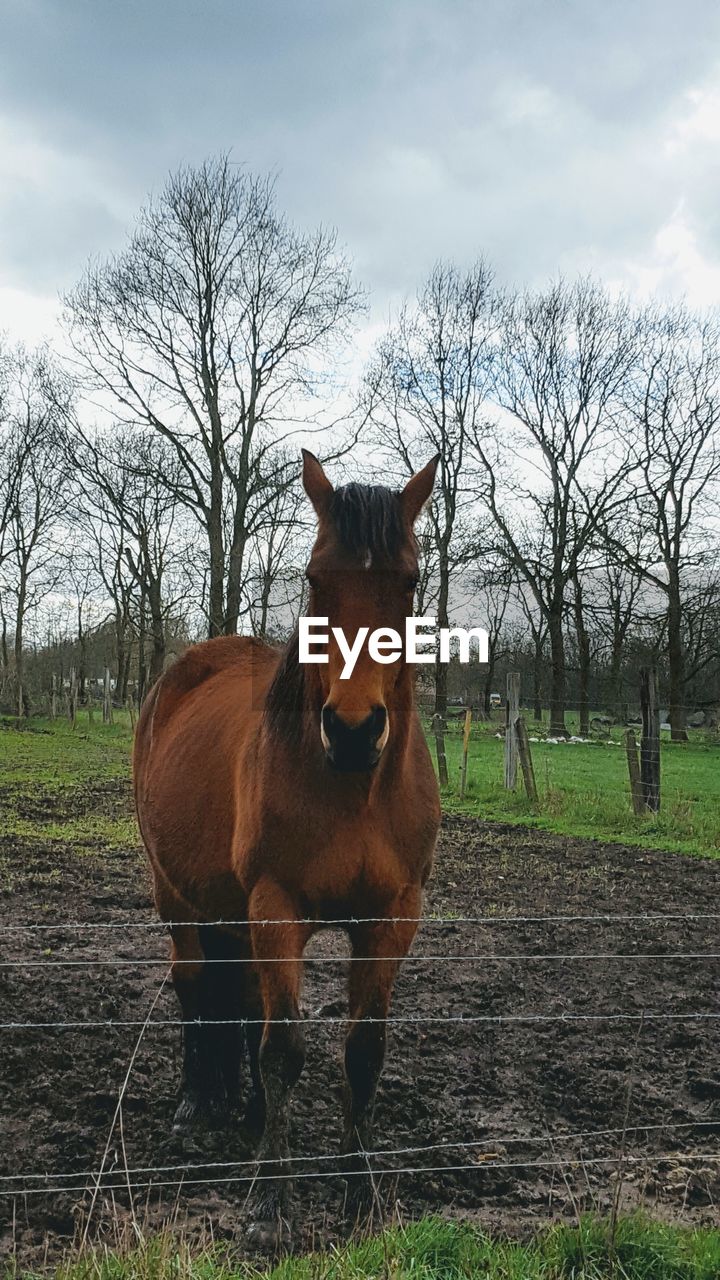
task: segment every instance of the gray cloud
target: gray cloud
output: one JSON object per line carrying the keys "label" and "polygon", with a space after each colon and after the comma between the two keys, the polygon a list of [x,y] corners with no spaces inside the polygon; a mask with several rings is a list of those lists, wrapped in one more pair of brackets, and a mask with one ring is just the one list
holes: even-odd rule
{"label": "gray cloud", "polygon": [[70,285],[88,256],[116,249],[136,207],[176,164],[226,149],[253,168],[278,170],[280,199],[293,217],[304,223],[333,222],[348,244],[381,312],[389,299],[413,289],[439,254],[466,261],[485,251],[505,280],[536,282],[555,272],[594,269],[631,279],[633,263],[651,262],[657,233],[683,210],[684,225],[703,255],[716,256],[718,230],[718,178],[707,166],[707,137],[676,129],[695,109],[689,91],[709,92],[716,82],[720,9],[709,0],[639,0],[635,3],[538,0],[352,0],[203,0],[124,0],[4,0],[0,56],[0,266],[5,284],[45,296]]}

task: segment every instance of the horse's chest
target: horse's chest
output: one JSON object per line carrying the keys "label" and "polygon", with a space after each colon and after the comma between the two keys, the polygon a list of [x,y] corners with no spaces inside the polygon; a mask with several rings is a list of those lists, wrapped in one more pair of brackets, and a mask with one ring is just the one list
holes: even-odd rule
{"label": "horse's chest", "polygon": [[296,848],[302,866],[305,891],[316,902],[361,903],[389,901],[409,883],[423,880],[423,866],[432,850],[423,850],[421,841],[414,837],[409,824],[398,826],[380,815],[361,823],[340,821],[324,830],[306,833],[300,849]]}
{"label": "horse's chest", "polygon": [[409,876],[397,844],[380,831],[339,831],[333,837],[305,850],[306,857],[304,882],[306,895],[317,902],[343,903],[379,901],[394,897]]}

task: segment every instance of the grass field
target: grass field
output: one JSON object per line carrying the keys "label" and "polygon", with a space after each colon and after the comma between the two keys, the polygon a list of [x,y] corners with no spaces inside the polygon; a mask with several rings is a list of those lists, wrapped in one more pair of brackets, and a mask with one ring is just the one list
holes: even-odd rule
{"label": "grass field", "polygon": [[[720,856],[720,742],[702,732],[691,733],[689,743],[673,744],[665,734],[661,745],[661,813],[635,816],[631,808],[625,751],[621,741],[622,729],[614,729],[609,739],[583,743],[551,743],[543,740],[546,728],[539,730],[543,737],[530,744],[539,796],[539,805],[529,803],[520,776],[514,793],[503,789],[503,741],[495,736],[501,729],[500,721],[491,725],[473,725],[468,762],[468,783],[464,802],[459,800],[459,780],[463,740],[458,726],[452,727],[445,738],[450,784],[442,799],[447,809],[505,822],[517,822],[567,834],[714,857]],[[528,719],[530,740],[539,733]],[[568,717],[569,729],[575,730],[572,717]]]}
{"label": "grass field", "polygon": [[[635,1218],[620,1219],[612,1231],[608,1222],[587,1217],[577,1226],[557,1225],[528,1244],[490,1238],[467,1225],[431,1217],[325,1254],[288,1258],[269,1270],[232,1260],[232,1254],[215,1246],[199,1250],[165,1235],[126,1253],[92,1252],[56,1271],[57,1280],[261,1280],[409,1280],[716,1280],[720,1273],[720,1231],[668,1227]],[[20,1276],[10,1265],[6,1277]]]}
{"label": "grass field", "polygon": [[35,718],[19,730],[13,721],[4,721],[0,730],[0,821],[4,834],[21,839],[56,840],[90,854],[96,846],[127,847],[137,843],[137,830],[129,801],[128,780],[132,737],[127,713],[118,713],[114,725],[105,726],[96,711],[91,726],[85,713],[80,713],[75,730],[65,718],[54,720]]}
{"label": "grass field", "polygon": [[[542,740],[531,743],[540,803],[532,806],[525,795],[521,779],[513,793],[503,788],[503,745],[499,723],[472,726],[467,789],[463,803],[458,794],[462,745],[459,726],[452,726],[445,741],[451,782],[443,797],[444,808],[492,820],[519,823],[562,833],[714,857],[720,856],[720,742],[697,730],[686,744],[673,744],[663,739],[661,750],[662,804],[659,815],[634,816],[630,803],[626,760],[618,729],[604,742],[552,744]],[[6,832],[19,838],[57,840],[89,852],[95,843],[125,848],[137,839],[126,786],[132,737],[127,713],[119,712],[113,726],[103,726],[96,711],[92,726],[82,711],[74,730],[64,718],[53,721],[36,718],[20,731],[8,720],[0,734],[0,815]],[[98,782],[104,785],[106,796],[99,812],[97,802]],[[84,791],[92,783],[94,804],[84,801]],[[531,737],[536,736],[532,722],[528,722]]]}

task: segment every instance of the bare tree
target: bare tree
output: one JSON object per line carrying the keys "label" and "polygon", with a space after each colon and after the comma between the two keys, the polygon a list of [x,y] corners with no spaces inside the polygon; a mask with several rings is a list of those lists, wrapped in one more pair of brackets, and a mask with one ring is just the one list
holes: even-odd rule
{"label": "bare tree", "polygon": [[[646,338],[635,369],[630,401],[635,428],[634,455],[639,483],[633,494],[652,552],[636,565],[665,600],[671,736],[674,741],[685,741],[685,685],[687,677],[684,635],[684,606],[694,587],[711,538],[708,520],[716,505],[720,463],[720,322],[716,315],[697,317],[682,306],[652,309],[643,316]],[[615,547],[627,557],[627,551],[618,540]]]}
{"label": "bare tree", "polygon": [[16,452],[11,448],[12,422],[8,395],[11,359],[8,350],[0,346],[0,668],[2,688],[6,686],[9,677],[8,612],[4,596],[3,566],[10,553],[9,529],[16,479]]}
{"label": "bare tree", "polygon": [[[5,439],[4,527],[2,596],[13,603],[14,665],[17,713],[22,717],[29,712],[29,700],[25,680],[25,634],[28,615],[47,597],[58,581],[60,570],[59,523],[67,502],[67,479],[64,466],[63,421],[55,393],[50,388],[53,372],[43,351],[31,353],[18,349],[13,358],[11,401],[9,413],[10,426]],[[8,626],[3,608],[3,627]]]}
{"label": "bare tree", "polygon": [[251,569],[246,581],[247,611],[253,634],[268,637],[292,630],[305,586],[304,571],[310,541],[311,525],[304,520],[304,494],[299,484],[269,488],[263,519],[253,536],[252,553],[249,558]]}
{"label": "bare tree", "polygon": [[298,233],[277,210],[272,181],[248,175],[224,157],[172,175],[160,196],[141,211],[127,248],[117,257],[88,270],[82,283],[66,300],[70,335],[89,386],[106,394],[113,409],[127,421],[158,433],[168,442],[177,462],[177,477],[164,477],[204,532],[208,564],[208,628],[210,635],[235,632],[239,619],[247,549],[261,516],[267,487],[289,484],[284,454],[276,448],[303,414],[319,382],[318,357],[347,332],[362,302],[333,232]]}
{"label": "bare tree", "polygon": [[[185,543],[180,525],[177,489],[180,483],[179,466],[176,455],[163,438],[121,425],[115,433],[89,433],[77,424],[70,437],[69,449],[81,486],[79,501],[87,528],[106,535],[98,549],[108,588],[124,621],[131,621],[138,636],[141,693],[161,675],[166,657],[166,625],[174,604],[168,586],[173,567],[185,559]],[[125,660],[126,637],[119,638],[117,689],[120,696],[126,688]],[[150,647],[149,668],[145,668],[146,640]],[[104,566],[109,558],[109,577]]]}
{"label": "bare tree", "polygon": [[621,502],[620,485],[628,466],[613,429],[622,410],[621,394],[635,354],[636,326],[626,301],[613,301],[597,284],[586,280],[570,285],[561,281],[541,294],[526,294],[507,301],[495,368],[494,397],[501,411],[493,425],[479,421],[472,431],[472,453],[480,465],[480,489],[491,510],[499,544],[531,591],[548,627],[551,656],[550,720],[552,733],[565,733],[566,677],[564,627],[570,584],[581,571],[599,522]]}
{"label": "bare tree", "polygon": [[628,715],[628,699],[623,673],[629,639],[647,620],[648,602],[644,599],[646,591],[647,546],[643,530],[638,520],[633,517],[633,503],[617,511],[609,525],[599,527],[597,537],[605,552],[588,606],[593,627],[599,638],[601,654],[608,658],[606,707],[615,718],[625,722]]}
{"label": "bare tree", "polygon": [[[469,434],[477,429],[484,407],[496,320],[491,271],[481,259],[467,274],[450,265],[438,263],[413,306],[404,305],[396,323],[380,343],[364,378],[364,411],[372,424],[374,440],[395,468],[407,476],[413,473],[418,463],[438,453],[440,461],[430,513],[430,535],[423,588],[423,605],[426,609],[432,597],[439,627],[449,625],[450,586],[453,573],[477,551],[477,512],[471,512],[473,497],[465,487],[465,466]],[[435,684],[435,714],[444,715],[447,708],[447,667],[437,660]]]}
{"label": "bare tree", "polygon": [[91,547],[87,542],[74,545],[65,570],[68,585],[72,593],[75,610],[76,627],[79,656],[77,674],[79,703],[84,704],[87,698],[88,652],[89,632],[91,628],[97,582],[97,574],[92,560]]}
{"label": "bare tree", "polygon": [[529,589],[525,577],[516,575],[515,584],[515,596],[520,606],[521,612],[529,630],[532,644],[532,660],[533,714],[536,721],[541,724],[542,719],[546,646],[548,633],[546,616],[538,606],[535,594]]}
{"label": "bare tree", "polygon": [[487,564],[479,576],[477,583],[477,595],[478,615],[488,631],[488,661],[483,684],[483,703],[482,712],[485,719],[491,719],[491,697],[497,663],[506,653],[505,636],[503,630],[514,584],[506,562],[500,561],[493,564]]}
{"label": "bare tree", "polygon": [[699,565],[698,580],[693,594],[686,593],[683,603],[685,688],[696,687],[694,701],[701,705],[717,704],[720,685],[720,664],[718,650],[718,628],[720,621],[720,577],[716,562],[716,554],[713,548],[706,562]]}

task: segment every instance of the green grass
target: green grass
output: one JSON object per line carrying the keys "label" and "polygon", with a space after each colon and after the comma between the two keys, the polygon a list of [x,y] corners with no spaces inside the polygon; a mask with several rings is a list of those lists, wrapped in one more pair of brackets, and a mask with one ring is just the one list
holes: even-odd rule
{"label": "green grass", "polygon": [[[91,1251],[55,1271],[57,1280],[260,1280],[431,1280],[717,1280],[720,1275],[720,1230],[670,1227],[638,1218],[619,1219],[614,1234],[607,1221],[587,1217],[577,1226],[557,1225],[526,1244],[489,1237],[469,1225],[431,1217],[404,1227],[395,1227],[378,1236],[329,1252],[288,1258],[268,1270],[232,1258],[232,1252],[216,1246],[196,1248],[165,1234],[127,1252]],[[30,1279],[32,1273],[8,1269],[7,1277]]]}
{"label": "green grass", "polygon": [[18,725],[17,720],[0,720],[0,830],[4,836],[24,841],[55,842],[74,846],[80,853],[99,848],[126,848],[138,842],[137,830],[131,807],[129,785],[132,738],[128,714],[116,711],[113,725],[104,725],[97,709],[90,724],[86,710],[80,712],[74,730],[67,719],[33,718],[29,723]]}
{"label": "green grass", "polygon": [[38,717],[19,728],[17,720],[8,718],[0,722],[0,776],[3,785],[15,783],[49,787],[53,790],[63,787],[72,787],[97,778],[107,779],[127,777],[132,739],[128,715],[124,712],[115,712],[115,723],[103,726],[99,711],[95,710],[91,726],[86,711],[79,711],[75,730],[66,718],[50,719]]}
{"label": "green grass", "polygon": [[[468,760],[468,782],[464,802],[458,797],[463,742],[459,727],[453,726],[445,737],[450,783],[443,796],[444,807],[451,812],[461,812],[492,820],[520,823],[565,834],[714,857],[720,856],[720,743],[700,732],[692,733],[690,742],[676,745],[663,738],[661,746],[661,812],[655,815],[634,816],[631,807],[626,756],[620,740],[622,730],[614,730],[610,740],[585,743],[530,743],[540,804],[532,805],[525,794],[520,769],[515,792],[503,789],[503,741],[494,735],[502,728],[499,723],[473,725]],[[538,732],[528,718],[528,735],[536,737]],[[434,740],[429,736],[432,755],[435,760]]]}
{"label": "green grass", "polygon": [[[720,742],[697,730],[686,744],[671,744],[664,736],[661,750],[662,804],[659,815],[634,816],[631,809],[625,753],[616,729],[608,741],[554,745],[541,741],[531,744],[540,804],[529,803],[519,774],[516,790],[508,793],[503,787],[503,742],[494,735],[502,728],[499,719],[490,725],[472,725],[466,797],[461,803],[458,795],[462,745],[460,728],[455,722],[445,738],[451,783],[442,797],[446,810],[498,821],[519,823],[565,834],[712,857],[720,856]],[[58,841],[86,853],[96,847],[126,848],[138,842],[128,787],[132,736],[126,712],[117,713],[114,725],[104,726],[96,710],[92,726],[83,710],[74,731],[66,719],[35,719],[20,729],[14,721],[0,722],[0,823],[5,834],[21,840]],[[538,734],[531,720],[527,720],[530,736]]]}

